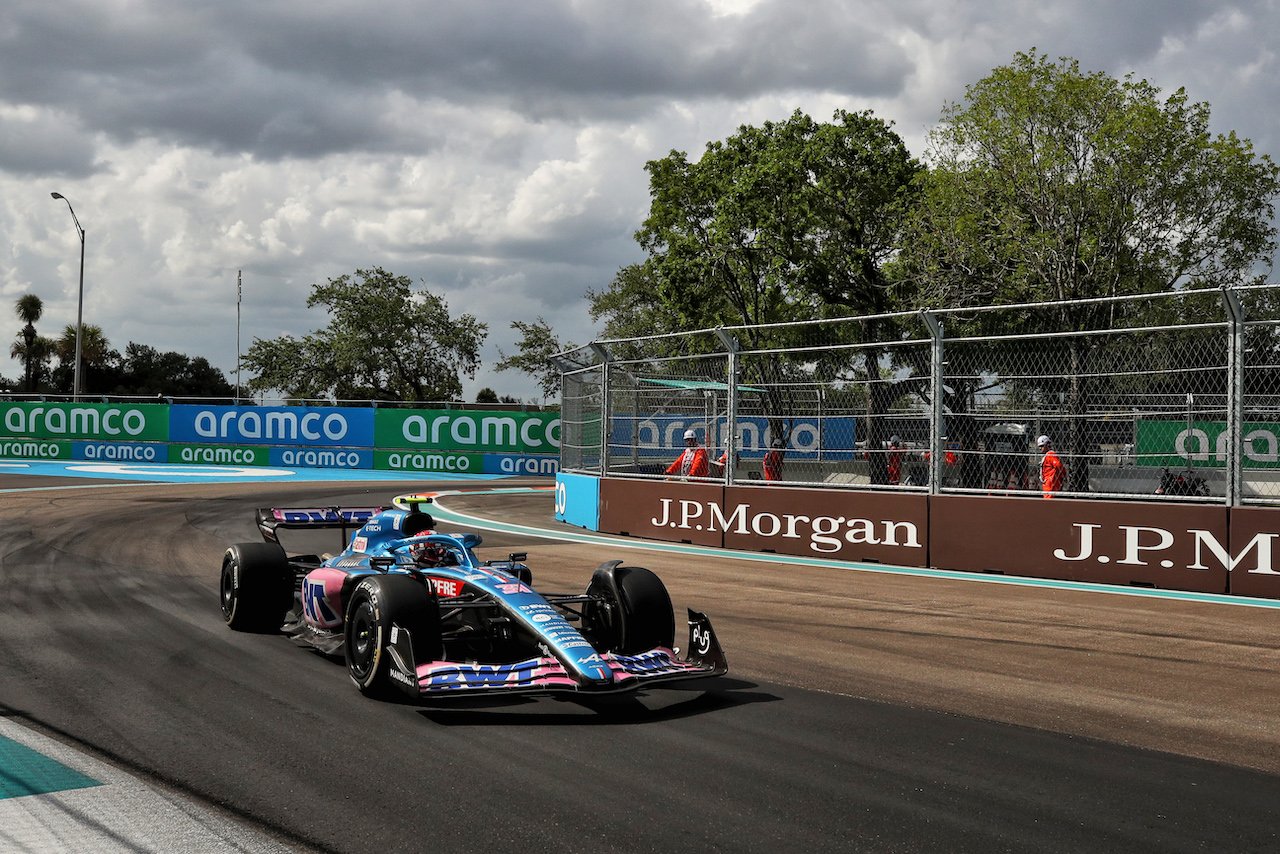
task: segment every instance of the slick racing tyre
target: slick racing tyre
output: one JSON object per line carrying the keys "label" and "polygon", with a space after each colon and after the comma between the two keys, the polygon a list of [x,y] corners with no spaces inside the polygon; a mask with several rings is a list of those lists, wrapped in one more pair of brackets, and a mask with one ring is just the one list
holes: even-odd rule
{"label": "slick racing tyre", "polygon": [[293,573],[283,548],[275,543],[238,543],[227,549],[223,558],[220,583],[222,611],[225,623],[234,630],[264,633],[276,631],[280,628],[293,602]]}
{"label": "slick racing tyre", "polygon": [[667,589],[657,575],[645,568],[619,566],[615,562],[596,569],[586,592],[593,599],[584,610],[584,632],[599,651],[633,654],[659,647],[673,647],[675,631],[673,608]]}
{"label": "slick racing tyre", "polygon": [[409,667],[439,659],[442,654],[438,602],[422,581],[409,575],[389,574],[363,577],[353,589],[346,608],[344,650],[349,673],[359,690],[367,696],[386,699],[402,694],[403,689],[396,684],[397,675],[402,681],[408,674],[393,664],[391,649],[393,626],[409,634],[414,661],[404,663]]}

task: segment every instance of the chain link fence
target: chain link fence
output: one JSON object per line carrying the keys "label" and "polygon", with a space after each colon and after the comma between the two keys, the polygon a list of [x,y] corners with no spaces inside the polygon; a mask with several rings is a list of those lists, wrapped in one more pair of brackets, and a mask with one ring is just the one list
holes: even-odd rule
{"label": "chain link fence", "polygon": [[1113,298],[903,313],[602,341],[558,356],[563,368],[562,469],[613,477],[660,479],[679,475],[685,432],[692,429],[709,460],[706,482],[774,482],[791,486],[965,494],[1123,497],[1244,504],[1280,502],[1280,287],[1260,285]]}

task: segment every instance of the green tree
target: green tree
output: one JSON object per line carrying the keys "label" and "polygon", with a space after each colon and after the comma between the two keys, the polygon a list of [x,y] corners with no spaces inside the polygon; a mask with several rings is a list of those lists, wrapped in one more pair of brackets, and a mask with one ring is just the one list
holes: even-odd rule
{"label": "green tree", "polygon": [[36,390],[45,371],[45,367],[52,351],[51,342],[37,334],[34,324],[43,316],[43,301],[35,294],[25,294],[16,301],[15,312],[19,320],[23,321],[23,327],[19,333],[18,340],[11,345],[11,357],[19,359],[24,365],[24,392],[31,393]]}
{"label": "green tree", "polygon": [[[742,127],[724,142],[711,142],[695,164],[681,151],[649,163],[651,209],[636,238],[649,255],[643,264],[621,270],[608,292],[588,294],[594,316],[606,315],[617,332],[647,328],[644,334],[721,326],[749,326],[738,332],[746,349],[804,344],[795,329],[759,328],[763,325],[849,314],[881,314],[897,306],[902,298],[886,274],[906,215],[914,202],[919,166],[889,124],[867,113],[836,112],[831,123],[819,123],[798,111],[784,122]],[[851,363],[848,350],[833,349],[796,360],[758,359],[747,362],[745,381],[768,389],[763,405],[772,419],[790,410],[792,389],[812,371],[868,387],[868,414],[881,415],[903,390],[881,380],[889,352],[866,346]],[[845,344],[883,340],[899,334],[891,321],[881,319],[845,329]],[[870,418],[868,440],[878,442],[879,418]],[[774,420],[773,433],[786,436],[786,425]]]}
{"label": "green tree", "polygon": [[602,339],[638,338],[660,333],[678,331],[687,327],[678,312],[657,297],[657,265],[650,263],[626,265],[617,272],[608,287],[601,290],[587,289],[586,296],[593,321],[603,321]]}
{"label": "green tree", "polygon": [[191,358],[176,352],[161,352],[150,346],[131,342],[126,346],[124,356],[117,358],[118,365],[113,375],[115,385],[111,394],[177,397],[233,397],[234,389],[222,372],[213,366],[203,357]]}
{"label": "green tree", "polygon": [[499,403],[499,398],[496,392],[492,388],[486,387],[478,390],[475,400],[476,403]]}
{"label": "green tree", "polygon": [[451,316],[443,299],[424,290],[414,291],[411,280],[376,267],[313,285],[307,307],[324,306],[331,318],[330,325],[300,338],[289,336],[269,340],[255,339],[243,362],[245,369],[256,374],[246,385],[252,391],[276,390],[296,398],[349,400],[360,399],[422,401],[457,399],[462,394],[461,375],[473,378],[479,365],[479,350],[487,335],[487,326],[471,315]]}
{"label": "green tree", "polygon": [[495,371],[518,370],[534,378],[544,399],[558,396],[560,389],[560,368],[551,357],[558,353],[573,349],[577,346],[570,342],[562,344],[545,319],[539,316],[533,324],[514,320],[510,326],[522,334],[516,345],[519,352],[508,356],[499,349],[500,360],[495,364]]}
{"label": "green tree", "polygon": [[824,316],[833,305],[863,313],[883,311],[893,299],[882,269],[895,250],[903,216],[914,202],[914,179],[920,168],[889,124],[867,112],[851,113],[840,110],[831,123],[818,123],[797,110],[786,122],[742,127],[724,142],[712,142],[698,163],[690,163],[682,151],[649,163],[651,210],[636,239],[649,254],[650,279],[658,299],[691,327],[766,323]]}
{"label": "green tree", "polygon": [[[1073,59],[1052,61],[1032,50],[968,88],[964,102],[948,105],[931,137],[930,172],[897,272],[918,291],[919,305],[933,307],[1071,300],[1243,283],[1268,266],[1276,247],[1273,208],[1280,174],[1268,156],[1256,156],[1248,139],[1209,133],[1209,105],[1190,102],[1183,89],[1166,98],[1148,82],[1081,71]],[[1084,416],[1099,373],[1088,365],[1102,338],[1070,337],[1051,345],[1061,379],[1045,380],[1040,391],[1067,401],[1069,453],[1082,454],[1087,446]],[[1026,331],[1067,331],[1114,328],[1144,310],[1137,303],[1123,306],[1081,302],[1023,316]],[[1087,466],[1072,467],[1071,489],[1087,489]],[[986,368],[1020,356],[994,348]]]}
{"label": "green tree", "polygon": [[1214,286],[1244,282],[1275,252],[1274,200],[1280,174],[1268,156],[1255,156],[1251,143],[1233,134],[1210,136],[1208,104],[1190,102],[1182,89],[1162,101],[1159,90],[1145,81],[1117,80],[1101,73],[1082,73],[1074,59],[1053,61],[1033,51],[968,88],[965,103],[948,105],[932,137],[927,203],[920,207],[920,223],[905,248],[911,256],[927,303],[936,305],[1078,299],[1167,290],[1180,285]]}

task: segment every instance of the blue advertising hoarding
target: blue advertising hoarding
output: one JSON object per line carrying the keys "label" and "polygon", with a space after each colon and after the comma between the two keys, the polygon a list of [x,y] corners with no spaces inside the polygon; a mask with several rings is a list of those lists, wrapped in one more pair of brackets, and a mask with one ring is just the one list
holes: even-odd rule
{"label": "blue advertising hoarding", "polygon": [[269,464],[276,467],[297,468],[356,469],[374,469],[374,453],[372,449],[343,448],[332,449],[324,448],[306,448],[270,447]]}
{"label": "blue advertising hoarding", "polygon": [[580,475],[561,472],[556,477],[555,504],[555,518],[559,521],[589,530],[599,530],[599,507],[600,479],[594,476]]}
{"label": "blue advertising hoarding", "polygon": [[165,463],[169,462],[169,446],[165,443],[97,442],[72,441],[72,459],[78,461],[95,461]]}
{"label": "blue advertising hoarding", "polygon": [[312,447],[343,447],[372,448],[374,444],[374,410],[331,407],[248,407],[184,405],[171,406],[169,436],[172,442],[243,444],[280,446],[301,445]]}
{"label": "blue advertising hoarding", "polygon": [[[728,446],[727,421],[719,418],[709,424],[706,420],[666,416],[658,416],[634,422],[615,418],[610,435],[611,454],[625,454],[625,448],[631,447],[639,458],[673,458],[684,449],[683,432],[693,428],[707,448],[714,452],[722,451]],[[788,431],[787,452],[788,459],[852,459],[858,453],[855,442],[857,418],[850,416],[783,419]],[[737,450],[745,459],[757,454],[761,456],[770,448],[773,438],[769,419],[755,416],[737,418]]]}
{"label": "blue advertising hoarding", "polygon": [[483,470],[484,474],[555,476],[559,471],[559,455],[518,455],[489,453],[483,455]]}

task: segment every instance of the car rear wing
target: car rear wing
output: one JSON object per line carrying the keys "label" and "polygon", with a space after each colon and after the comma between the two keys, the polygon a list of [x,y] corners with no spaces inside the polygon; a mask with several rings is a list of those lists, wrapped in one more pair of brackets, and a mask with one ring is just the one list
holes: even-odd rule
{"label": "car rear wing", "polygon": [[389,508],[384,507],[360,508],[329,507],[325,508],[259,508],[256,512],[256,523],[265,541],[279,544],[278,530],[325,529],[340,529],[345,543],[349,533],[359,529],[375,515]]}

